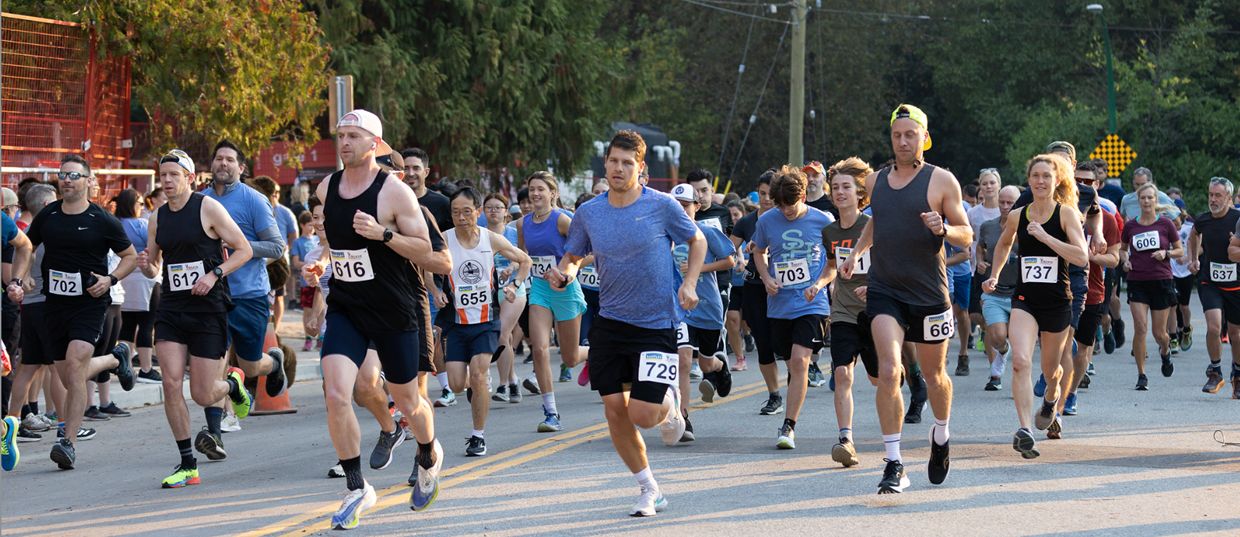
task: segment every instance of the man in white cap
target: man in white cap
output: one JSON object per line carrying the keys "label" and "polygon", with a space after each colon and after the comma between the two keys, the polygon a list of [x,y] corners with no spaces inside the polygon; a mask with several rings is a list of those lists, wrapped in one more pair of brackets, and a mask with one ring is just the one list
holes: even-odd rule
{"label": "man in white cap", "polygon": [[356,528],[362,512],[376,502],[375,490],[362,479],[360,464],[360,433],[352,402],[358,371],[371,345],[377,350],[388,387],[398,409],[408,418],[419,447],[415,460],[417,476],[409,502],[413,511],[426,509],[436,500],[443,452],[434,435],[432,408],[420,395],[417,382],[422,334],[418,322],[418,290],[413,286],[415,264],[425,265],[434,261],[426,223],[413,191],[379,167],[375,157],[392,153],[382,136],[382,123],[373,113],[358,109],[345,114],[337,124],[336,140],[339,157],[345,168],[319,184],[316,197],[323,201],[325,251],[329,253],[333,288],[327,299],[327,331],[321,353],[329,433],[344,471],[349,492],[332,518],[333,529]]}

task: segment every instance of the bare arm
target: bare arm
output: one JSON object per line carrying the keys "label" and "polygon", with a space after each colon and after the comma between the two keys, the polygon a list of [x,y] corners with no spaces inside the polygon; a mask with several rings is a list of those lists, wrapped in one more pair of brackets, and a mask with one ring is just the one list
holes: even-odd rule
{"label": "bare arm", "polygon": [[936,219],[931,217],[927,224],[933,233],[940,234],[944,240],[961,249],[968,249],[973,241],[973,232],[966,213],[963,208],[961,191],[958,183],[953,175],[943,170],[942,174],[936,173],[931,179],[938,178],[942,189],[939,211],[942,217],[937,226],[932,222]]}
{"label": "bare arm", "polygon": [[[494,250],[505,258],[518,265],[517,274],[515,282],[522,282],[519,284],[509,284],[505,286],[505,292],[510,302],[515,300],[515,292],[528,278],[530,270],[532,266],[532,261],[527,254],[507,241],[502,234],[495,233],[489,230],[483,230],[491,234],[491,243]],[[510,293],[507,287],[512,285],[513,289]]]}
{"label": "bare arm", "polygon": [[158,220],[157,219],[158,211],[153,211],[148,219],[148,231],[147,246],[143,253],[139,257],[139,267],[147,278],[155,278],[159,276],[162,262],[162,251],[160,247],[156,242]]}
{"label": "bare arm", "polygon": [[1019,218],[1014,218],[1010,216],[1004,226],[1003,230],[995,247],[992,260],[990,277],[983,284],[983,290],[988,293],[993,292],[996,286],[1000,275],[1008,259],[1014,240],[1019,222]]}

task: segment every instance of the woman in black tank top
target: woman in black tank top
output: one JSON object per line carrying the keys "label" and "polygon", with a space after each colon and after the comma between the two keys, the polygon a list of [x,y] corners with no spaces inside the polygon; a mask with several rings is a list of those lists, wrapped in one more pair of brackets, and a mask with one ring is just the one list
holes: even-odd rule
{"label": "woman in black tank top", "polygon": [[991,277],[982,284],[984,292],[993,292],[1015,239],[1019,240],[1020,281],[1013,297],[1009,333],[1010,348],[1013,373],[1012,390],[1020,427],[1013,438],[1013,448],[1028,460],[1038,456],[1031,425],[1034,421],[1031,364],[1035,343],[1041,342],[1041,369],[1047,383],[1045,397],[1036,417],[1036,428],[1045,429],[1059,422],[1057,410],[1061,410],[1060,376],[1074,372],[1070,364],[1065,367],[1060,364],[1069,338],[1068,327],[1071,321],[1071,298],[1067,264],[1086,266],[1089,260],[1080,214],[1076,207],[1076,188],[1070,164],[1059,155],[1039,155],[1029,162],[1027,174],[1034,201],[1022,209],[1018,218],[1009,218],[996,247]]}

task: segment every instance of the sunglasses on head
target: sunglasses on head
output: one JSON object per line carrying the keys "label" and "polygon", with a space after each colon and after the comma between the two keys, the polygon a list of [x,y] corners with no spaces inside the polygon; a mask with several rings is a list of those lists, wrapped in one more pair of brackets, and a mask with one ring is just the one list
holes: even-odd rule
{"label": "sunglasses on head", "polygon": [[60,180],[76,181],[83,178],[89,177],[90,175],[79,172],[66,172],[60,171],[57,175]]}

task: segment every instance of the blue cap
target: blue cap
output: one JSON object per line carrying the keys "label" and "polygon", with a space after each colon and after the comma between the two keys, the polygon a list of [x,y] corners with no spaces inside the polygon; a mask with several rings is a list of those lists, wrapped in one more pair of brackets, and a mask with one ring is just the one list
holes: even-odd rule
{"label": "blue cap", "polygon": [[748,198],[750,202],[754,204],[758,204],[759,202],[759,196],[758,192],[754,191],[753,191],[749,193]]}

